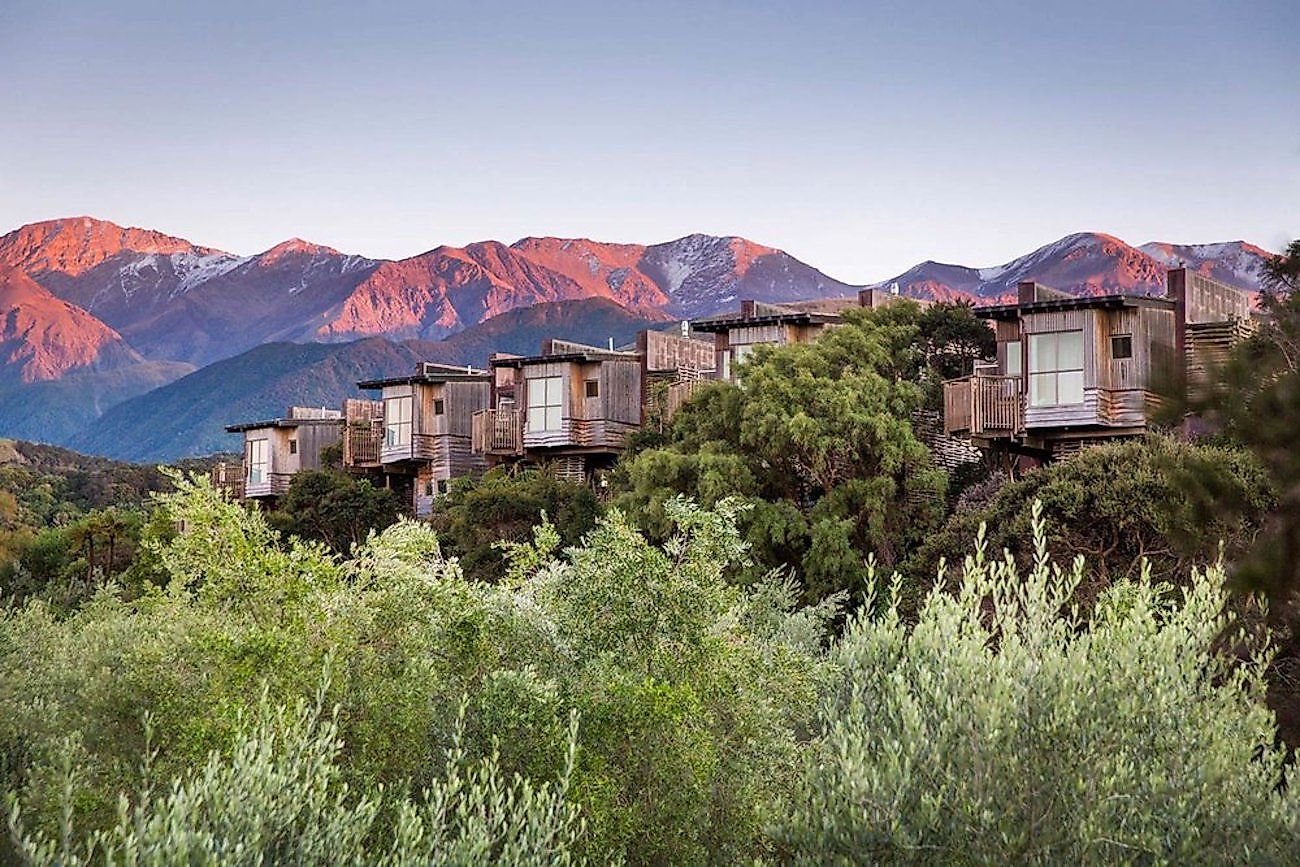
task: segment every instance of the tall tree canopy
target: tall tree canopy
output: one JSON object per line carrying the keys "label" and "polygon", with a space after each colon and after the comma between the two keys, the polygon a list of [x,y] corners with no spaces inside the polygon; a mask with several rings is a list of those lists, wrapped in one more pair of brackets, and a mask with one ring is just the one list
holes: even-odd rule
{"label": "tall tree canopy", "polygon": [[800,575],[811,598],[862,586],[869,556],[888,568],[902,561],[942,519],[947,480],[912,427],[916,412],[927,405],[927,387],[964,366],[963,359],[986,353],[987,328],[965,308],[940,304],[925,311],[905,302],[878,310],[850,310],[843,323],[811,343],[760,347],[740,369],[742,385],[718,384],[704,389],[678,415],[664,445],[642,451],[623,462],[618,483],[622,491],[616,502],[635,516],[645,530],[662,539],[668,530],[663,505],[679,493],[708,505],[732,495],[747,503],[744,530],[756,569],[791,567]]}

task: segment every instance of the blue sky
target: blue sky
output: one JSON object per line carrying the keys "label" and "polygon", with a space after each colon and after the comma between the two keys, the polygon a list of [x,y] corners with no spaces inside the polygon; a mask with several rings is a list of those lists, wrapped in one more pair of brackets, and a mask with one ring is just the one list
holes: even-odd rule
{"label": "blue sky", "polygon": [[1109,231],[1131,242],[1249,240],[1275,248],[1300,230],[1300,2],[1246,2],[718,3],[287,3],[0,0],[0,231],[39,219],[83,213],[165,231],[235,252],[254,253],[294,234],[351,252],[399,258],[445,243],[542,234],[649,243],[695,232],[738,234],[785,249],[842,280],[884,279],[925,258],[990,266],[1075,230]]}

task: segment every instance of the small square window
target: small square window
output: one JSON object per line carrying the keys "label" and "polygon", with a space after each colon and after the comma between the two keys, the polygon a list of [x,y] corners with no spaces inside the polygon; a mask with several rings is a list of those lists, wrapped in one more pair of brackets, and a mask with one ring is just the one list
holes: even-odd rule
{"label": "small square window", "polygon": [[447,479],[440,479],[437,483],[437,489],[439,494],[446,494],[449,489],[449,483]]}
{"label": "small square window", "polygon": [[296,439],[289,439],[289,454],[298,454],[298,443]]}
{"label": "small square window", "polygon": [[599,396],[599,384],[598,380],[592,379],[584,381],[585,397],[590,398],[594,398]]}
{"label": "small square window", "polygon": [[1132,339],[1131,335],[1123,335],[1111,337],[1112,354],[1112,358],[1117,360],[1132,358]]}
{"label": "small square window", "polygon": [[444,399],[435,399],[433,402],[433,409],[434,415],[439,416],[444,415],[445,411],[445,403]]}

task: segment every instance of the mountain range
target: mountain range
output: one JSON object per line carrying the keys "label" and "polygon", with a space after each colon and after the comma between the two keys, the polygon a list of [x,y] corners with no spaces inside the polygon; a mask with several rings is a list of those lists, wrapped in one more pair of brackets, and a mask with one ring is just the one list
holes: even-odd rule
{"label": "mountain range", "polygon": [[872,285],[874,289],[897,286],[903,295],[938,300],[970,300],[976,303],[998,303],[1014,300],[1018,282],[1032,280],[1075,295],[1133,294],[1138,295],[1163,295],[1166,287],[1165,274],[1169,267],[1183,266],[1250,292],[1259,291],[1262,265],[1272,255],[1258,246],[1241,241],[1210,244],[1175,244],[1152,242],[1134,247],[1113,236],[1101,233],[1089,232],[1072,234],[999,266],[980,268],[926,261],[893,278]]}
{"label": "mountain range", "polygon": [[[837,280],[779,250],[741,238],[694,234],[651,246],[544,237],[437,247],[409,258],[382,261],[294,238],[252,256],[236,255],[165,234],[85,217],[31,223],[0,237],[0,435],[31,437],[137,460],[197,454],[216,445],[220,421],[279,413],[288,402],[337,403],[351,378],[395,373],[420,359],[481,363],[492,349],[530,351],[548,334],[593,342],[624,337],[642,326],[730,310],[744,297],[771,302],[852,295],[861,287]],[[1255,290],[1267,251],[1242,241],[1195,245],[1154,242],[1134,247],[1110,235],[1079,232],[998,266],[981,268],[928,261],[872,286],[922,298],[988,303],[1010,299],[1019,280],[1033,279],[1075,294],[1163,293],[1165,268],[1180,263],[1241,288]],[[177,409],[186,400],[206,406],[199,414]]]}

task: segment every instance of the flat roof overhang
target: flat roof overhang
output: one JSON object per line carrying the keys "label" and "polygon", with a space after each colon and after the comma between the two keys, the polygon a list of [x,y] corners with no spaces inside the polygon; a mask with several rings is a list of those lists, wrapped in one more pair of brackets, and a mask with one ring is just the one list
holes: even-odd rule
{"label": "flat roof overhang", "polygon": [[797,313],[780,313],[746,317],[738,315],[692,321],[691,326],[693,330],[708,333],[716,333],[738,327],[746,327],[779,324],[796,324],[800,325],[819,324],[831,324],[843,321],[839,315],[831,314]]}
{"label": "flat roof overhang", "polygon": [[1175,310],[1175,303],[1171,298],[1159,297],[1114,294],[1102,296],[1085,296],[1042,300],[1021,304],[999,305],[975,308],[973,312],[979,318],[1006,321],[1016,320],[1027,314],[1087,309],[1120,309],[1126,307],[1146,307],[1156,309]]}

